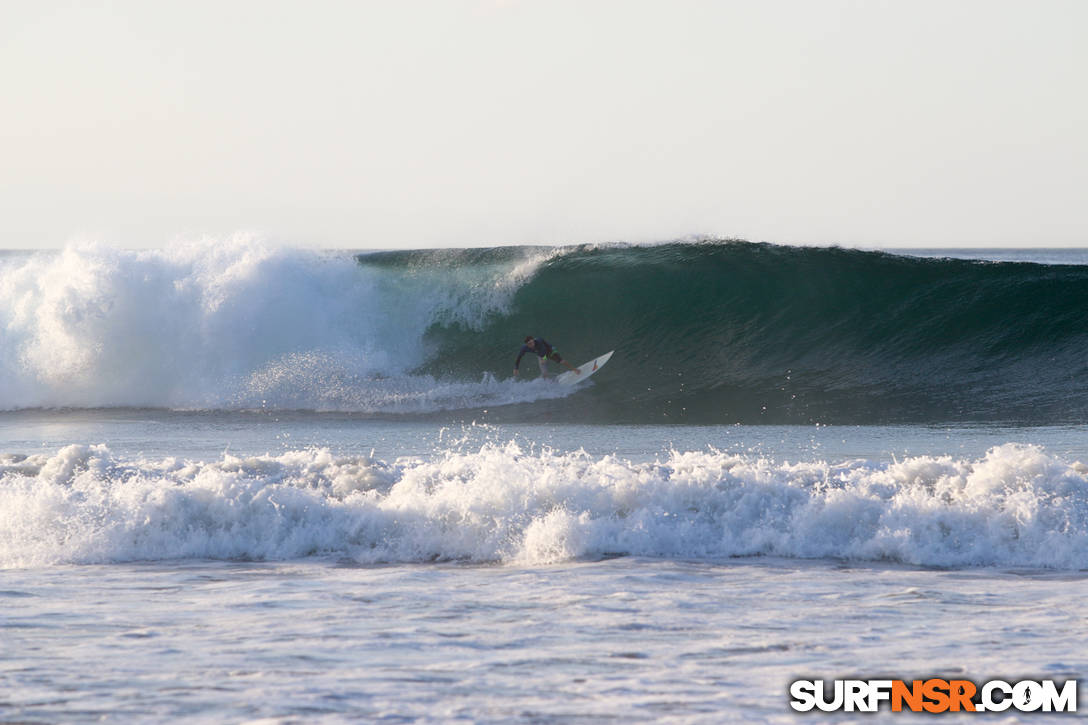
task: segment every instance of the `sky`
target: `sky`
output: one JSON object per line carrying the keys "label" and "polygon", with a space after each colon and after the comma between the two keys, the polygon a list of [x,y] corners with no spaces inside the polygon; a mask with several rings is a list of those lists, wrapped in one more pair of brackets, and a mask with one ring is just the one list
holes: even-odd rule
{"label": "sky", "polygon": [[0,248],[50,248],[85,238],[124,247],[159,247],[185,239],[249,232],[298,246],[366,249],[617,241],[643,242],[706,236],[786,243],[873,246],[1088,246],[1088,3],[1081,0],[751,0],[526,0],[102,1],[0,0]]}

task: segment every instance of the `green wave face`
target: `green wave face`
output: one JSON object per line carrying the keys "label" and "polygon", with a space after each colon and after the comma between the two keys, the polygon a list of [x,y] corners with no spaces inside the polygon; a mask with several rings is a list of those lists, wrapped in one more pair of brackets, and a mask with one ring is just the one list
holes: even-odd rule
{"label": "green wave face", "polygon": [[[918,258],[835,248],[799,248],[730,241],[655,245],[398,252],[360,255],[360,265],[378,268],[420,291],[443,286],[453,298],[425,331],[427,362],[416,371],[444,379],[478,379],[483,370],[506,378],[525,334],[543,336],[576,364],[615,348],[608,370],[572,397],[490,409],[492,419],[604,422],[775,423],[828,424],[990,422],[1049,424],[1084,422],[1088,411],[1088,267]],[[510,273],[520,265],[528,266],[524,279]]]}

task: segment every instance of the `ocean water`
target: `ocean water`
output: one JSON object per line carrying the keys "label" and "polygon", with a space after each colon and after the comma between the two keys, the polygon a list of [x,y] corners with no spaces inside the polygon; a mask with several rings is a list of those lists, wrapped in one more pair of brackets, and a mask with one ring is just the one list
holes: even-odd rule
{"label": "ocean water", "polygon": [[[363,253],[305,251],[235,239],[165,250],[129,252],[94,246],[0,255],[0,722],[782,722],[856,719],[857,715],[799,715],[789,709],[789,682],[815,678],[1083,679],[1088,671],[1081,600],[1088,591],[1088,265],[1084,250],[856,251],[717,242]],[[519,341],[527,332],[544,336],[575,363],[615,348],[615,358],[589,382],[569,389],[535,378],[535,363],[510,376]],[[920,719],[886,711],[876,720]]]}

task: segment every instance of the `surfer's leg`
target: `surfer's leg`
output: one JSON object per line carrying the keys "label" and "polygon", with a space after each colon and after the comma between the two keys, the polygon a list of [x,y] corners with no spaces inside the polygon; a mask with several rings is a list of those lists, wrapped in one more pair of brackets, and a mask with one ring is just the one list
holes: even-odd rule
{"label": "surfer's leg", "polygon": [[577,374],[580,374],[580,370],[574,367],[568,362],[560,356],[557,352],[553,352],[551,356],[552,360],[563,365]]}
{"label": "surfer's leg", "polygon": [[547,368],[546,358],[542,356],[538,357],[538,362],[540,367],[541,377],[549,377],[548,373]]}

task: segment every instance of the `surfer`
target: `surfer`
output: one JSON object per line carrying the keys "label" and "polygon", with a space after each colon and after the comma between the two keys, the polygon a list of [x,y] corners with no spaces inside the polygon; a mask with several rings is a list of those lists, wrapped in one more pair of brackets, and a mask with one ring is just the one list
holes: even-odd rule
{"label": "surfer", "polygon": [[524,343],[520,350],[515,362],[514,371],[514,376],[518,375],[520,361],[526,352],[533,352],[537,354],[542,377],[548,377],[546,360],[550,359],[565,366],[577,374],[581,374],[580,370],[572,366],[560,356],[557,350],[550,344],[542,338],[534,338],[529,335],[524,338]]}

